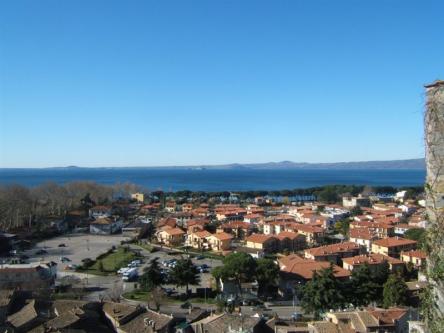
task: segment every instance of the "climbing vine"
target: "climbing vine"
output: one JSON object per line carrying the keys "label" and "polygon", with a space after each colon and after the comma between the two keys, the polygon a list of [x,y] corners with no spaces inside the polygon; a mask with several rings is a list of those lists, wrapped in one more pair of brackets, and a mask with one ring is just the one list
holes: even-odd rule
{"label": "climbing vine", "polygon": [[434,85],[429,87],[427,94],[427,101],[424,125],[425,125],[426,158],[427,166],[427,178],[425,189],[427,196],[427,214],[429,218],[429,224],[426,235],[426,249],[428,256],[428,264],[426,275],[429,285],[422,296],[422,313],[429,331],[433,333],[439,333],[444,332],[444,319],[443,315],[444,301],[444,171],[444,94],[444,82],[438,82]]}

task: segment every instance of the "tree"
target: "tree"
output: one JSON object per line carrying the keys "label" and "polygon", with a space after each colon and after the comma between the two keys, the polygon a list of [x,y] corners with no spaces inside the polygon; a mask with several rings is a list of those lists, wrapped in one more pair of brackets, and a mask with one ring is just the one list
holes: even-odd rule
{"label": "tree", "polygon": [[351,208],[350,213],[351,216],[358,216],[363,214],[363,211],[361,207],[357,206],[354,206],[356,207]]}
{"label": "tree", "polygon": [[178,260],[175,266],[171,270],[170,275],[172,280],[178,287],[182,286],[186,286],[186,294],[189,295],[189,285],[198,285],[200,281],[199,271],[196,266],[192,263],[191,259],[187,258],[188,259],[182,259]]}
{"label": "tree", "polygon": [[98,265],[98,269],[100,272],[104,272],[104,266],[102,260],[99,260]]}
{"label": "tree", "polygon": [[238,253],[232,253],[225,257],[223,261],[223,265],[218,268],[213,270],[213,276],[217,279],[227,280],[229,279],[234,280],[237,284],[240,292],[242,292],[241,283],[243,282],[250,281],[255,277],[257,263],[250,255],[242,252]]}
{"label": "tree", "polygon": [[406,231],[404,235],[405,238],[417,241],[420,248],[424,248],[425,243],[426,239],[426,230],[422,228],[414,228]]}
{"label": "tree", "polygon": [[141,229],[139,233],[138,238],[139,240],[145,238],[151,241],[155,233],[155,227],[153,223],[151,222],[149,223],[145,223]]}
{"label": "tree", "polygon": [[318,200],[325,203],[329,203],[329,204],[338,202],[338,198],[339,200],[338,194],[334,188],[329,186],[326,186],[323,190],[318,193]]}
{"label": "tree", "polygon": [[341,291],[341,286],[337,279],[334,276],[333,265],[318,272],[314,272],[311,280],[305,284],[305,285],[302,289],[302,299],[301,305],[306,313],[314,313],[315,318],[319,318],[321,313],[331,309],[338,308],[344,304],[344,298]]}
{"label": "tree", "polygon": [[387,281],[384,285],[383,294],[383,306],[386,308],[392,306],[407,305],[407,295],[408,289],[406,284],[404,280],[400,276],[395,274],[391,274]]}
{"label": "tree", "polygon": [[165,292],[159,287],[155,287],[148,293],[147,298],[148,307],[154,309],[155,311],[159,311],[161,306],[164,301],[166,297]]}
{"label": "tree", "polygon": [[271,259],[265,258],[261,258],[256,261],[257,266],[256,269],[256,278],[258,282],[259,286],[259,293],[263,293],[267,291],[268,288],[276,284],[276,280],[278,279],[279,275],[279,266]]}
{"label": "tree", "polygon": [[161,285],[163,281],[162,273],[158,262],[158,258],[155,258],[150,261],[150,265],[144,269],[144,272],[140,278],[139,281],[142,288],[143,289],[147,291],[150,291],[157,287]]}
{"label": "tree", "polygon": [[374,282],[371,276],[371,272],[368,264],[364,264],[359,266],[352,271],[352,275],[350,281],[350,286],[349,291],[351,295],[349,301],[356,306],[366,306],[371,302],[377,300],[378,296],[378,284]]}
{"label": "tree", "polygon": [[376,294],[375,299],[378,303],[382,303],[383,299],[383,286],[386,282],[390,274],[390,268],[388,263],[385,259],[381,265],[376,265],[372,270],[370,274],[371,276],[371,280],[376,283]]}
{"label": "tree", "polygon": [[345,218],[341,220],[336,222],[334,227],[336,232],[340,233],[343,235],[347,235],[349,231],[350,222],[348,218]]}

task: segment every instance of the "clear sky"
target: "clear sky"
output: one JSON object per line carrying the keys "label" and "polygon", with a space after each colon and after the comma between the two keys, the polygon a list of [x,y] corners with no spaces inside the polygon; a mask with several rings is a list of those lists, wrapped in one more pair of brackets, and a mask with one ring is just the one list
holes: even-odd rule
{"label": "clear sky", "polygon": [[418,158],[424,155],[422,124],[424,99],[423,85],[444,76],[444,1],[370,0],[330,1],[305,0],[161,1],[113,1],[109,0],[35,1],[5,0],[0,2],[0,167],[91,166],[141,166],[239,163],[290,160],[298,162],[329,162]]}

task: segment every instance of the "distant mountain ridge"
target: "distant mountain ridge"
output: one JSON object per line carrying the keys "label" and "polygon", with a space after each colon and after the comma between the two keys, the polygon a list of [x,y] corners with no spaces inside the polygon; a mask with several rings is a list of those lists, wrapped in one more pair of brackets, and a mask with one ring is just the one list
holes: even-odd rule
{"label": "distant mountain ridge", "polygon": [[[240,169],[263,170],[273,170],[280,169],[284,170],[299,169],[308,169],[355,170],[360,169],[364,170],[387,169],[398,170],[396,169],[415,170],[425,170],[425,158],[420,158],[418,159],[392,160],[384,161],[369,161],[347,162],[323,163],[291,162],[293,161],[270,162],[264,163],[245,163],[247,164],[236,163],[221,165],[168,166],[155,166],[133,167],[86,167],[76,166],[56,167],[42,168],[45,169],[59,169],[64,170],[87,169],[126,169],[130,168],[139,169],[188,169],[203,170],[207,169],[232,170]],[[0,168],[0,170],[13,169],[23,169],[21,168]]]}
{"label": "distant mountain ridge", "polygon": [[370,161],[348,162],[324,163],[311,163],[287,161],[263,163],[243,164],[234,163],[234,164],[207,166],[200,166],[201,168],[212,169],[343,169],[390,169],[416,169],[425,170],[425,161],[424,157],[419,159],[396,160],[382,161]]}

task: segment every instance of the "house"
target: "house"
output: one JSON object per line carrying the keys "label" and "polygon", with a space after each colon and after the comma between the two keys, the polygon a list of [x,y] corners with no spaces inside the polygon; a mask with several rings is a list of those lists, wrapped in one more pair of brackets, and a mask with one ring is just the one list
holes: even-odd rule
{"label": "house", "polygon": [[283,251],[285,250],[290,251],[296,251],[304,249],[306,246],[306,236],[305,236],[301,234],[290,231],[284,231],[279,233],[279,234],[275,237],[279,239],[280,243],[280,250]]}
{"label": "house", "polygon": [[343,243],[333,244],[304,250],[304,254],[305,258],[310,259],[317,261],[329,261],[336,264],[341,264],[343,258],[353,257],[362,253],[364,249],[359,245],[353,242],[345,242]]}
{"label": "house", "polygon": [[142,312],[127,322],[119,326],[117,330],[118,333],[135,333],[133,332],[142,333],[168,333],[173,332],[173,328],[176,321],[172,315],[168,315],[145,308],[144,308]]}
{"label": "house", "polygon": [[397,235],[402,236],[406,233],[405,232],[411,229],[416,229],[417,227],[404,223],[399,223],[394,226],[394,233]]}
{"label": "house", "polygon": [[246,215],[245,216],[243,221],[247,223],[258,223],[263,219],[263,215],[256,213],[250,213]]}
{"label": "house", "polygon": [[132,237],[138,237],[140,233],[144,228],[151,223],[152,223],[150,219],[138,218],[136,220],[122,227],[122,234],[123,236]]}
{"label": "house", "polygon": [[320,321],[310,322],[308,325],[309,333],[325,333],[329,332],[346,333],[357,332],[361,333],[370,332],[377,332],[408,333],[408,321],[411,316],[409,309],[399,308],[380,309],[376,308],[367,308],[369,309],[351,311],[327,312],[325,321]]}
{"label": "house", "polygon": [[2,289],[4,290],[0,290],[0,326],[6,319],[8,314],[11,310],[12,305],[15,300],[17,293],[15,289]]}
{"label": "house", "polygon": [[186,246],[189,246],[198,249],[207,249],[209,248],[209,244],[207,238],[207,237],[211,236],[211,233],[205,230],[201,230],[203,231],[199,231],[193,232],[187,235],[186,242]]}
{"label": "house", "polygon": [[347,258],[343,258],[343,268],[351,271],[356,268],[364,264],[367,264],[371,270],[381,266],[386,262],[389,266],[390,272],[398,272],[402,273],[405,266],[404,262],[398,259],[387,256],[380,254],[369,254],[365,255],[360,255],[352,257]]}
{"label": "house", "polygon": [[343,207],[347,208],[362,207],[369,207],[371,206],[371,202],[369,198],[360,195],[357,197],[344,196],[342,199],[342,203]]}
{"label": "house", "polygon": [[177,246],[182,244],[184,240],[184,238],[185,232],[181,229],[176,227],[172,228],[168,226],[165,226],[160,230],[156,232],[156,237],[159,243],[166,244],[164,245],[171,246]]}
{"label": "house", "polygon": [[372,252],[386,255],[391,257],[398,258],[400,257],[401,252],[406,251],[412,250],[416,248],[417,242],[413,240],[406,239],[399,237],[392,237],[383,239],[375,240],[372,245]]}
{"label": "house", "polygon": [[53,262],[42,262],[38,263],[6,265],[0,266],[0,289],[10,289],[19,288],[23,290],[31,290],[46,289],[50,288],[54,285],[57,274],[57,264]]}
{"label": "house", "polygon": [[136,306],[128,305],[123,303],[105,302],[103,305],[102,310],[105,316],[109,321],[112,327],[119,333],[126,332],[121,330],[119,328],[129,322],[143,312],[144,312],[144,308],[140,306]]}
{"label": "house", "polygon": [[232,235],[224,232],[220,232],[218,233],[212,234],[206,238],[209,245],[209,249],[213,251],[220,252],[230,250],[233,237]]}
{"label": "house", "polygon": [[322,243],[324,239],[325,235],[325,229],[322,228],[317,226],[298,224],[293,224],[289,230],[291,230],[306,236],[306,240],[309,245],[317,245]]}
{"label": "house", "polygon": [[239,314],[221,313],[223,314],[214,314],[191,324],[194,333],[200,333],[233,332],[246,332],[257,333],[268,332],[268,328],[262,318],[258,317],[251,317]]}
{"label": "house", "polygon": [[159,220],[156,227],[158,228],[162,228],[167,226],[172,228],[176,227],[176,219],[171,217],[167,217]]}
{"label": "house", "polygon": [[176,203],[173,201],[168,201],[165,206],[165,210],[168,212],[173,213],[176,211]]}
{"label": "house", "polygon": [[221,225],[218,229],[218,231],[222,231],[227,233],[231,233],[235,238],[240,239],[244,239],[245,237],[253,227],[250,223],[238,221],[234,221],[234,222],[225,223]]}
{"label": "house", "polygon": [[110,217],[100,216],[102,217],[97,217],[96,220],[90,222],[90,232],[91,234],[102,235],[109,235],[114,234],[122,229],[123,224],[123,220],[119,218],[114,216]]}
{"label": "house", "polygon": [[402,251],[400,255],[401,260],[405,263],[409,263],[413,264],[415,268],[425,268],[427,259],[427,255],[426,255],[425,251],[419,250],[412,250],[408,251]]}
{"label": "house", "polygon": [[39,318],[39,312],[37,308],[35,300],[30,300],[27,304],[23,306],[20,310],[11,315],[7,317],[7,323],[12,327],[13,327],[15,332],[27,332],[36,326],[41,322],[41,318]]}
{"label": "house", "polygon": [[350,223],[350,230],[353,229],[363,228],[367,229],[377,236],[379,238],[383,238],[390,237],[394,235],[394,227],[392,224],[386,223],[379,223],[375,221],[371,222],[372,221],[354,221]]}
{"label": "house", "polygon": [[89,209],[89,216],[95,219],[99,217],[108,217],[112,216],[112,208],[111,206],[99,205],[97,206],[95,206]]}
{"label": "house", "polygon": [[378,239],[376,235],[368,229],[366,228],[355,228],[349,230],[349,240],[365,248],[367,252],[371,252],[371,246],[373,241],[377,239]]}
{"label": "house", "polygon": [[144,201],[144,194],[142,193],[136,192],[138,193],[135,193],[131,194],[131,199],[137,201],[135,202],[143,203]]}
{"label": "house", "polygon": [[280,270],[279,292],[283,295],[294,295],[294,290],[298,288],[301,285],[311,280],[315,272],[318,272],[326,268],[333,267],[333,273],[336,278],[341,279],[348,279],[351,275],[350,271],[343,269],[343,268],[325,261],[317,261],[303,258],[295,254],[294,254],[278,259]]}
{"label": "house", "polygon": [[279,239],[278,238],[271,235],[259,234],[252,234],[245,239],[246,243],[246,247],[250,248],[257,249],[264,251],[266,253],[271,253],[279,251],[280,245]]}

